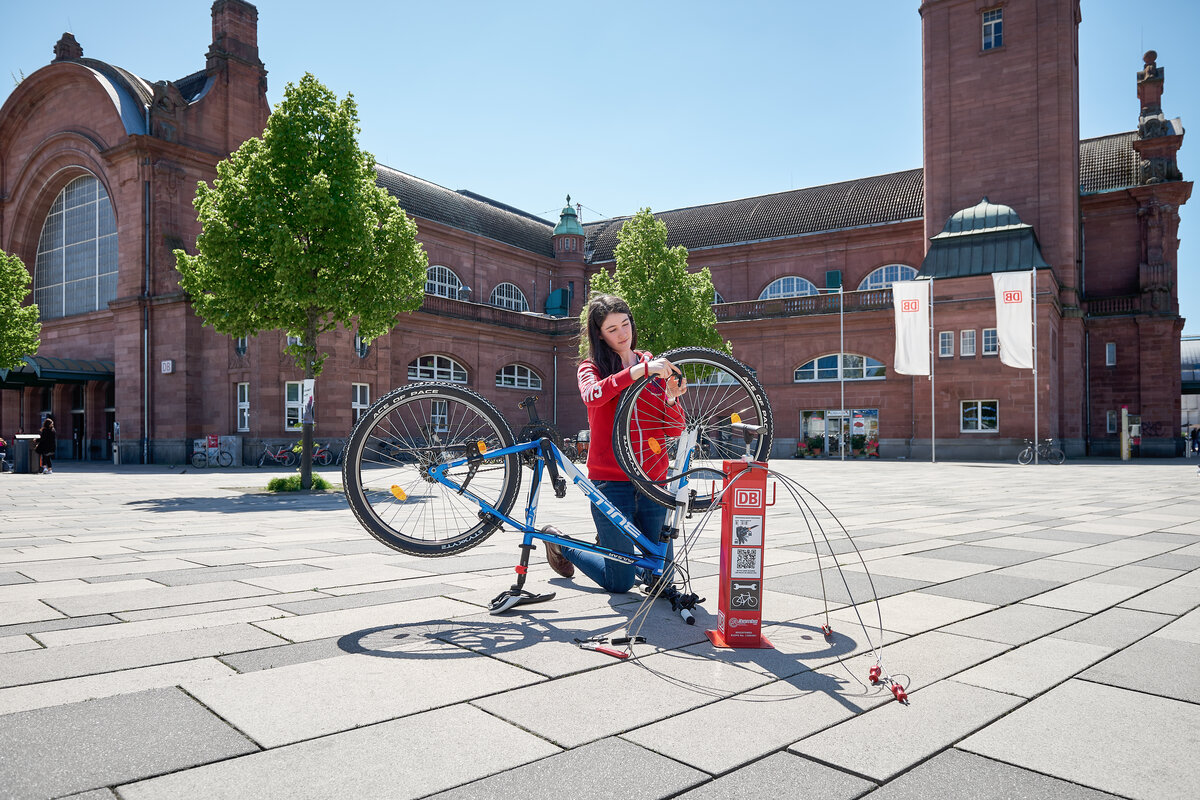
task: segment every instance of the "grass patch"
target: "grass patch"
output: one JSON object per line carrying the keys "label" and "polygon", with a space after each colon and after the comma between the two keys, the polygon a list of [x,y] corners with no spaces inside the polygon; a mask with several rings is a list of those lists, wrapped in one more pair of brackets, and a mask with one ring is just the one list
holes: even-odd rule
{"label": "grass patch", "polygon": [[[301,491],[301,476],[297,474],[283,478],[274,478],[270,480],[267,486],[267,490],[271,492],[288,492]],[[311,488],[314,490],[328,490],[332,488],[331,483],[319,475],[314,473],[312,476]]]}

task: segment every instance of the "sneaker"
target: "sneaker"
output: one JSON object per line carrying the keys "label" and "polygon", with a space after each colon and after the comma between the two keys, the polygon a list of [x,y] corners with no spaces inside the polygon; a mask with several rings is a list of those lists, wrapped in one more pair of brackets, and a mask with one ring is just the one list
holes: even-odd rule
{"label": "sneaker", "polygon": [[[545,542],[547,561],[553,571],[564,578],[572,578],[575,573],[575,566],[563,554],[560,546],[549,542]],[[561,532],[552,526],[544,526],[542,531],[562,536]]]}

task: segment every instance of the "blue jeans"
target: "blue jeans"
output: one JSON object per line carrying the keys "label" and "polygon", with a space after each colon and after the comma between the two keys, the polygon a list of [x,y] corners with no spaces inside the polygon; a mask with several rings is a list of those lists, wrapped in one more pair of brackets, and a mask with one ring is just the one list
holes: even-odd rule
{"label": "blue jeans", "polygon": [[[641,495],[630,481],[599,481],[594,484],[621,513],[633,523],[651,542],[656,542],[665,520],[668,509]],[[563,547],[562,552],[581,572],[608,592],[617,593],[630,591],[636,579],[635,566],[603,558],[599,554]],[[597,541],[599,545],[618,552],[636,554],[636,549],[632,540],[615,526],[594,504],[591,509],[597,530]],[[668,564],[673,558],[673,541],[668,546],[667,554]]]}

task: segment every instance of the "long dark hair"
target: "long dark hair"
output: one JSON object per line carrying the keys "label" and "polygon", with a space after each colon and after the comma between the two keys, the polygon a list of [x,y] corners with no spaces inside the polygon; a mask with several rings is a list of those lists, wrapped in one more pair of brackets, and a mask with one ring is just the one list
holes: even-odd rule
{"label": "long dark hair", "polygon": [[601,333],[602,326],[608,315],[616,313],[629,315],[632,334],[631,348],[637,349],[637,331],[631,310],[626,301],[617,296],[605,294],[592,294],[586,310],[586,322],[582,327],[580,337],[588,343],[588,351],[585,358],[594,362],[603,378],[621,371],[624,367],[618,354],[605,342]]}

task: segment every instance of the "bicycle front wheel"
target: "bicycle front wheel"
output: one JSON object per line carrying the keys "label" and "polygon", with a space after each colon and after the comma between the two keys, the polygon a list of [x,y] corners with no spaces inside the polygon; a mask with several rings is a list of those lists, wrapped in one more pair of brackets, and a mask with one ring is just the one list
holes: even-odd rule
{"label": "bicycle front wheel", "polygon": [[221,451],[216,459],[219,466],[224,467],[232,466],[233,461],[231,452]]}
{"label": "bicycle front wheel", "polygon": [[[431,557],[450,555],[470,548],[484,541],[501,524],[478,500],[507,515],[520,488],[520,465],[516,454],[494,457],[485,455],[515,444],[509,425],[490,402],[470,390],[455,386],[428,383],[410,385],[389,393],[367,410],[353,429],[345,451],[342,479],[349,505],[365,530],[388,547],[411,555]],[[484,455],[481,460],[448,470],[445,476],[465,493],[436,481],[431,469],[478,452],[481,443]]]}
{"label": "bicycle front wheel", "polygon": [[[708,475],[692,475],[689,486],[696,491],[691,507],[702,511],[710,506],[721,486],[723,460],[738,460],[748,452],[755,462],[769,459],[773,435],[772,413],[766,394],[748,366],[726,354],[707,348],[687,347],[660,354],[678,367],[687,381],[688,389],[669,410],[664,406],[662,381],[643,377],[623,393],[616,414],[613,433],[614,452],[618,463],[642,493],[663,506],[674,506],[674,494],[668,485],[651,482],[663,477],[676,462],[680,442],[685,433],[694,433],[696,443],[687,467],[709,469]],[[764,429],[747,444],[742,433],[733,427],[735,422]]]}
{"label": "bicycle front wheel", "polygon": [[1033,451],[1031,447],[1026,447],[1018,454],[1017,459],[1018,463],[1022,465],[1027,465],[1031,463],[1033,459]]}
{"label": "bicycle front wheel", "polygon": [[207,466],[207,456],[202,452],[194,452],[191,458],[191,464],[196,468],[203,468]]}

